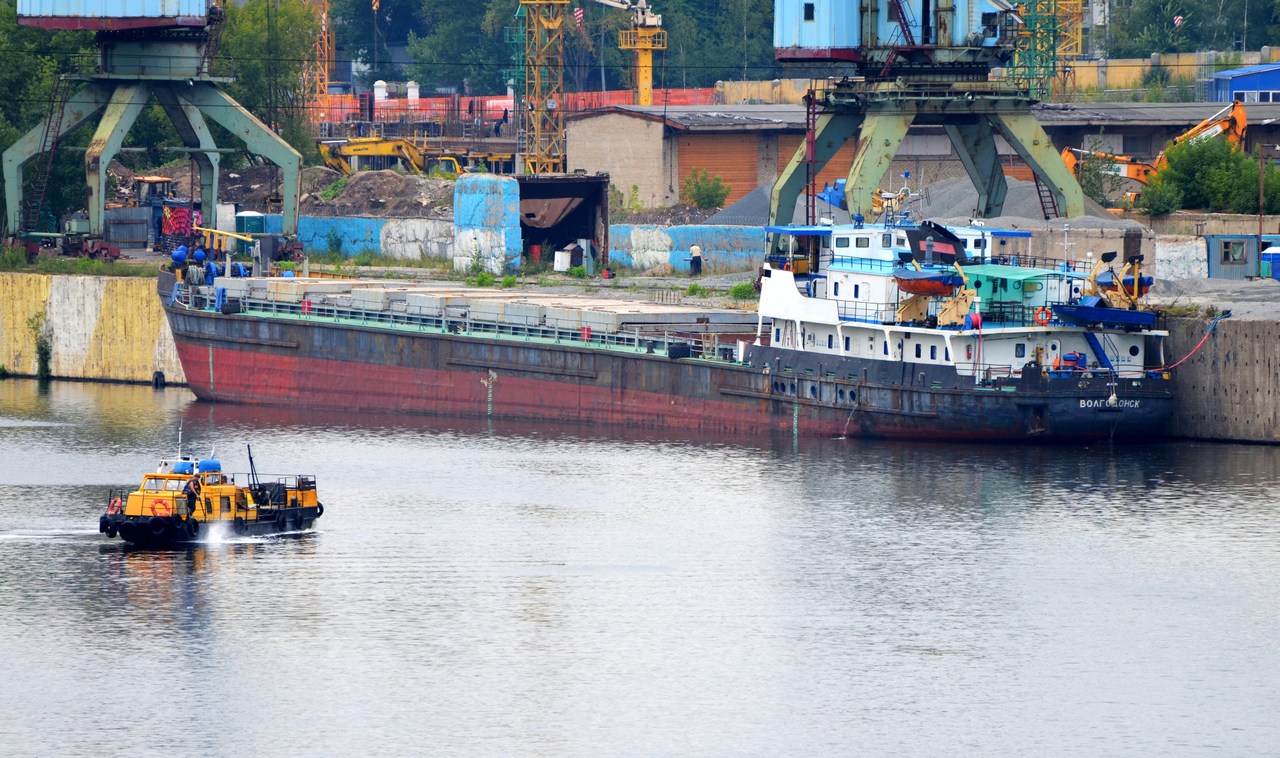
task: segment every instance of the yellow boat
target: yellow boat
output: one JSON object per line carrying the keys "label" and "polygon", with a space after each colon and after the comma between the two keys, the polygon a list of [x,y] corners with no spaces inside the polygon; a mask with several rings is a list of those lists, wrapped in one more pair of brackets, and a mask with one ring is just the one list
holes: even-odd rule
{"label": "yellow boat", "polygon": [[[197,460],[185,455],[162,460],[155,471],[145,474],[140,485],[132,491],[110,493],[107,507],[99,522],[100,532],[111,538],[118,536],[126,542],[139,547],[164,547],[201,541],[215,525],[223,524],[231,536],[250,536],[302,531],[311,528],[324,511],[317,494],[315,477],[307,475],[259,477],[250,455],[250,474],[228,476],[223,473],[220,460],[210,458]],[[239,477],[247,484],[237,484]]]}

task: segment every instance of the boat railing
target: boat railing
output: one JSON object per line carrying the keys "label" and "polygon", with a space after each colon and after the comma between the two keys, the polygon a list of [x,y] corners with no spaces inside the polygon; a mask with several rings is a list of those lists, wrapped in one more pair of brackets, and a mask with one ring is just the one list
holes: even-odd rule
{"label": "boat railing", "polygon": [[891,324],[895,322],[897,307],[894,303],[881,303],[861,302],[845,300],[836,300],[839,315],[842,320],[881,324]]}
{"label": "boat railing", "polygon": [[[588,326],[566,327],[535,323],[473,319],[467,311],[447,308],[438,315],[410,312],[406,309],[371,310],[319,301],[288,302],[244,298],[228,300],[218,305],[224,313],[249,311],[296,318],[337,320],[354,323],[422,331],[437,330],[449,333],[499,337],[564,344],[582,343],[586,345],[674,357],[704,358],[737,362],[736,344],[741,334],[715,332],[710,325],[690,324],[684,329],[601,331]],[[191,293],[189,308],[210,309],[216,306],[205,287]]]}

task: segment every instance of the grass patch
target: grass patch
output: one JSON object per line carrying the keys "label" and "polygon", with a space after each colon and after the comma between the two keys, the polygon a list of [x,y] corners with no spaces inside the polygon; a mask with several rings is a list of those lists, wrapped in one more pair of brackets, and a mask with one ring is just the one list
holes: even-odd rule
{"label": "grass patch", "polygon": [[505,289],[514,288],[517,284],[517,278],[513,275],[507,275],[502,278],[500,284],[501,288]]}
{"label": "grass patch", "polygon": [[688,287],[685,292],[686,295],[692,297],[704,297],[710,294],[710,290],[706,287],[697,283],[691,283]]}
{"label": "grass patch", "polygon": [[321,190],[318,194],[321,200],[329,203],[341,195],[350,180],[350,176],[344,176]]}
{"label": "grass patch", "polygon": [[586,268],[583,266],[575,266],[568,269],[568,275],[574,278],[583,279],[587,278]]}
{"label": "grass patch", "polygon": [[744,282],[733,285],[728,292],[731,299],[738,300],[753,300],[758,298],[758,294],[753,283],[749,282]]}

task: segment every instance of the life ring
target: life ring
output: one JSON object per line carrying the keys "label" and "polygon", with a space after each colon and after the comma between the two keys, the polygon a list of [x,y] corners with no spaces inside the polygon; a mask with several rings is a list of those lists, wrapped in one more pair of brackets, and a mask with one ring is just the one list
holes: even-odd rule
{"label": "life ring", "polygon": [[116,497],[111,500],[107,509],[107,515],[115,515],[120,513],[122,509],[122,503],[120,497]]}
{"label": "life ring", "polygon": [[787,261],[789,262],[784,263],[783,270],[786,271],[790,271],[792,270],[792,266],[791,262]]}
{"label": "life ring", "polygon": [[1040,326],[1044,326],[1048,324],[1052,318],[1052,311],[1047,307],[1042,306],[1035,311],[1034,316],[1035,323]]}
{"label": "life ring", "polygon": [[172,504],[166,500],[160,499],[155,499],[150,505],[150,511],[153,516],[160,516],[167,517],[172,514]]}

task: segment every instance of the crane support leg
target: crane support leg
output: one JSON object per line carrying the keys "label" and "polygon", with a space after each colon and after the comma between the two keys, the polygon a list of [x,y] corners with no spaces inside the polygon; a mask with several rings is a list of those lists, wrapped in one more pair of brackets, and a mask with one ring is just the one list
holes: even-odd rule
{"label": "crane support leg", "polygon": [[244,143],[249,152],[263,156],[280,168],[282,173],[283,233],[288,236],[297,236],[299,191],[302,159],[299,153],[222,90],[203,82],[198,82],[183,93],[182,97],[200,110],[204,115],[225,128]]}
{"label": "crane support leg", "polygon": [[999,162],[999,157],[991,126],[984,118],[971,123],[945,125],[945,129],[957,155],[978,192],[978,199],[976,211],[979,218],[991,218],[1001,215],[1008,190],[1007,181]]}
{"label": "crane support leg", "polygon": [[[806,143],[802,141],[774,185],[771,197],[770,224],[790,224],[793,219],[797,200],[805,188],[807,153]],[[816,122],[814,140],[814,170],[816,175],[836,153],[856,132],[863,120],[862,114],[847,114],[827,113],[819,116]]]}
{"label": "crane support leg", "polygon": [[[39,154],[48,118],[39,123],[3,152],[2,160],[5,192],[5,216],[10,234],[21,228],[22,213],[23,166]],[[112,88],[96,82],[87,85],[72,94],[63,105],[58,138],[69,133],[93,118],[105,108],[111,97]]]}
{"label": "crane support leg", "polygon": [[1078,182],[1066,165],[1039,123],[1030,113],[994,113],[991,118],[991,123],[1009,143],[1018,154],[1046,184],[1055,197],[1063,217],[1072,218],[1084,215],[1084,199],[1083,192]]}
{"label": "crane support leg", "polygon": [[151,97],[151,87],[144,83],[122,83],[116,87],[85,153],[85,170],[88,187],[89,235],[93,237],[102,237],[104,228],[104,206],[107,186],[106,177],[108,165],[117,153],[134,122]]}
{"label": "crane support leg", "polygon": [[171,87],[157,87],[155,91],[156,97],[186,147],[199,149],[203,152],[193,152],[192,156],[199,168],[202,206],[206,226],[217,228],[216,203],[220,165],[220,153],[199,110],[179,97]]}
{"label": "crane support leg", "polygon": [[859,148],[849,173],[845,188],[847,204],[852,213],[857,209],[870,209],[875,195],[914,119],[914,113],[889,113],[868,113],[859,134]]}

